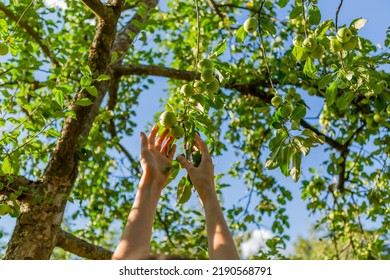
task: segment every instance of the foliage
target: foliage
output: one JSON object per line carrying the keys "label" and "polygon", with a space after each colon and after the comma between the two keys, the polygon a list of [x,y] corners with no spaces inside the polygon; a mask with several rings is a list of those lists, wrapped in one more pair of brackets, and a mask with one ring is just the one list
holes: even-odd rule
{"label": "foliage", "polygon": [[[66,1],[65,7],[47,5],[41,1],[20,0],[14,3],[6,0],[0,7],[0,42],[7,45],[11,54],[0,57],[0,176],[0,205],[4,214],[17,218],[21,214],[20,199],[23,194],[32,197],[35,204],[46,203],[46,193],[34,192],[23,184],[9,191],[19,175],[35,182],[42,182],[59,144],[71,140],[63,137],[67,121],[76,119],[83,110],[97,109],[88,113],[92,121],[75,140],[74,159],[78,167],[78,175],[70,192],[64,195],[70,207],[66,212],[67,227],[75,236],[112,250],[116,244],[133,199],[140,174],[137,156],[124,144],[133,134],[137,124],[136,110],[140,96],[147,93],[156,81],[151,75],[168,77],[169,93],[163,102],[164,110],[173,110],[185,132],[184,139],[177,141],[187,157],[192,158],[194,133],[199,132],[206,137],[214,157],[235,153],[236,160],[226,173],[217,176],[217,188],[222,200],[229,191],[227,179],[241,179],[241,196],[231,205],[223,205],[233,234],[263,227],[266,219],[275,237],[267,242],[269,249],[254,258],[283,258],[282,252],[289,238],[285,231],[290,225],[286,206],[292,199],[291,189],[279,183],[273,169],[301,184],[301,194],[310,212],[319,216],[316,228],[326,227],[329,232],[326,248],[339,243],[350,247],[352,258],[382,258],[387,253],[382,241],[389,235],[390,199],[389,185],[390,127],[390,76],[385,66],[389,64],[389,31],[383,39],[386,50],[360,36],[358,31],[368,24],[364,18],[358,18],[347,25],[359,42],[352,50],[332,51],[331,42],[340,27],[338,23],[342,0],[334,19],[323,20],[320,7],[315,0],[243,1],[161,1],[155,8],[154,1],[125,1],[116,27],[118,40],[109,45],[97,44],[100,11],[98,1]],[[157,253],[183,254],[207,259],[207,240],[200,206],[189,197],[194,194],[189,180],[181,175],[179,164],[174,160],[170,182],[163,193],[156,218],[152,250]],[[212,60],[214,77],[219,88],[214,91],[209,88],[190,96],[185,96],[179,91],[184,84],[193,84],[202,74],[197,62],[205,58]],[[312,168],[302,176],[305,157],[320,146],[325,149],[327,158],[320,164],[321,169]],[[316,56],[302,45],[291,44],[297,35],[313,39],[326,51]],[[259,24],[254,32],[248,34],[242,25],[249,16],[255,18]],[[94,52],[111,56],[108,64],[101,66]],[[317,257],[342,258],[330,249]],[[282,103],[274,107],[270,100],[277,95],[282,97]],[[67,253],[59,252],[56,257],[70,257]],[[154,112],[156,122],[161,112]]]}

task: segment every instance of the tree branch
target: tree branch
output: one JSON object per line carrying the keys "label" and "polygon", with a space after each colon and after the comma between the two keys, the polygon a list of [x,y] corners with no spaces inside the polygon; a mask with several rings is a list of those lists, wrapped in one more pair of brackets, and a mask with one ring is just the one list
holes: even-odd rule
{"label": "tree branch", "polygon": [[104,248],[90,243],[75,236],[70,233],[66,232],[61,229],[58,236],[58,240],[56,246],[61,248],[69,252],[79,256],[87,259],[100,260],[107,260],[111,259],[112,252]]}
{"label": "tree branch", "polygon": [[214,0],[208,0],[208,2],[211,7],[220,18],[223,19],[226,17],[219,9],[218,5],[216,4]]}
{"label": "tree branch", "polygon": [[[14,175],[3,175],[1,176],[0,177],[0,198],[3,196],[8,196],[14,193],[20,192],[20,194],[17,198],[17,199],[22,201],[22,200],[26,199],[27,196],[32,196],[30,187],[33,185],[34,181],[32,181],[22,176]],[[22,191],[20,187],[24,187]]]}
{"label": "tree branch", "polygon": [[41,48],[43,52],[57,68],[61,65],[60,64],[56,59],[54,55],[51,52],[48,46],[44,44],[39,35],[36,31],[22,20],[20,20],[17,16],[13,14],[13,12],[6,7],[3,3],[0,3],[0,10],[3,11],[6,16],[16,22],[18,22],[18,25],[22,27],[36,42]]}
{"label": "tree branch", "polygon": [[126,75],[147,75],[165,77],[176,79],[189,81],[193,80],[197,73],[194,72],[163,67],[161,66],[147,65],[131,64],[129,65],[115,65],[113,68],[116,74],[121,76]]}
{"label": "tree branch", "polygon": [[100,0],[82,0],[83,3],[91,9],[94,14],[98,17],[103,19],[107,17],[107,12],[108,10],[105,5],[100,2]]}

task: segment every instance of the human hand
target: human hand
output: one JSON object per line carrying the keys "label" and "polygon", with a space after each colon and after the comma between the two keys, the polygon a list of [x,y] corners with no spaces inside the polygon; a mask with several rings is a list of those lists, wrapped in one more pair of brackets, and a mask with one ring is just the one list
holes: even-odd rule
{"label": "human hand", "polygon": [[214,177],[214,166],[207,147],[205,143],[198,134],[195,134],[195,145],[200,151],[202,156],[201,161],[198,167],[196,167],[192,164],[183,156],[178,156],[177,159],[182,167],[186,169],[190,177],[191,181],[198,193],[199,197],[203,204],[211,197],[216,194],[215,190]]}
{"label": "human hand", "polygon": [[172,137],[169,138],[163,146],[163,144],[170,130],[165,129],[159,138],[156,139],[157,134],[159,126],[155,125],[152,130],[149,136],[146,137],[145,133],[141,132],[141,165],[143,172],[141,180],[144,184],[139,184],[142,186],[151,184],[157,187],[160,192],[163,189],[169,177],[169,167],[171,166],[172,162],[176,149],[176,145],[173,145],[169,151],[169,147],[172,142]]}

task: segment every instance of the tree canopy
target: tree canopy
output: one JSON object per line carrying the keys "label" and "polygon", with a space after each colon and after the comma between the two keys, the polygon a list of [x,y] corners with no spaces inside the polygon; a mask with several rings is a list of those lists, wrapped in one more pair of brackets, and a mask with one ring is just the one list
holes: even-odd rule
{"label": "tree canopy", "polygon": [[[214,157],[233,153],[236,159],[225,173],[216,176],[217,188],[223,204],[223,195],[229,192],[228,178],[241,180],[240,194],[235,203],[223,206],[230,227],[239,244],[247,238],[242,234],[252,228],[262,228],[266,219],[270,220],[272,236],[253,258],[286,258],[283,252],[290,237],[285,230],[291,226],[286,206],[292,199],[291,187],[279,182],[273,170],[299,183],[301,196],[310,212],[318,217],[315,228],[320,230],[327,249],[318,254],[301,253],[307,257],[341,259],[348,252],[348,258],[365,259],[388,259],[390,203],[389,179],[390,175],[390,89],[389,61],[390,29],[384,34],[380,46],[359,34],[369,23],[362,16],[344,24],[339,12],[354,5],[340,0],[331,19],[324,19],[318,0],[196,1],[119,0],[45,1],[18,0],[0,2],[0,216],[9,215],[16,219],[16,224],[3,255],[5,259],[49,259],[56,247],[65,250],[54,254],[60,258],[69,258],[68,252],[87,259],[109,259],[128,215],[141,173],[137,154],[127,140],[135,136],[139,99],[157,85],[155,77],[163,77],[169,89],[160,112],[149,112],[157,123],[163,110],[174,112],[183,137],[176,142],[186,157],[196,162],[200,156],[193,148],[193,136],[197,131],[206,139]],[[207,258],[207,243],[201,207],[188,206],[193,187],[186,176],[181,177],[180,166],[175,160],[170,170],[172,179],[163,192],[156,217],[151,250],[156,253],[186,254],[201,259]],[[302,170],[306,156],[320,150],[325,160],[308,165],[322,167]],[[0,227],[0,237],[5,234]]]}

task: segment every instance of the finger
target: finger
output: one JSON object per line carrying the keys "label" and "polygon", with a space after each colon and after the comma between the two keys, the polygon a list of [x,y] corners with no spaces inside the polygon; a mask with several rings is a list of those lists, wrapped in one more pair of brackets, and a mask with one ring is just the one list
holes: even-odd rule
{"label": "finger", "polygon": [[168,159],[172,161],[174,157],[174,155],[176,151],[176,146],[175,143],[169,152]]}
{"label": "finger", "polygon": [[166,142],[162,148],[160,152],[165,155],[168,155],[168,148],[171,143],[173,139],[171,136]]}
{"label": "finger", "polygon": [[149,145],[154,145],[156,136],[158,131],[158,127],[156,123],[153,127],[151,132],[148,138],[148,141]]}
{"label": "finger", "polygon": [[141,139],[141,151],[145,151],[143,150],[147,149],[148,145],[148,140],[144,132],[142,132],[140,133]]}
{"label": "finger", "polygon": [[193,170],[194,166],[184,157],[182,156],[178,156],[177,159],[181,166],[186,169],[188,173]]}
{"label": "finger", "polygon": [[165,129],[161,135],[157,140],[155,146],[157,150],[160,150],[163,143],[165,139],[169,132],[169,129]]}
{"label": "finger", "polygon": [[210,156],[208,148],[206,144],[200,137],[196,132],[195,137],[195,146],[201,151],[202,155],[206,156]]}

